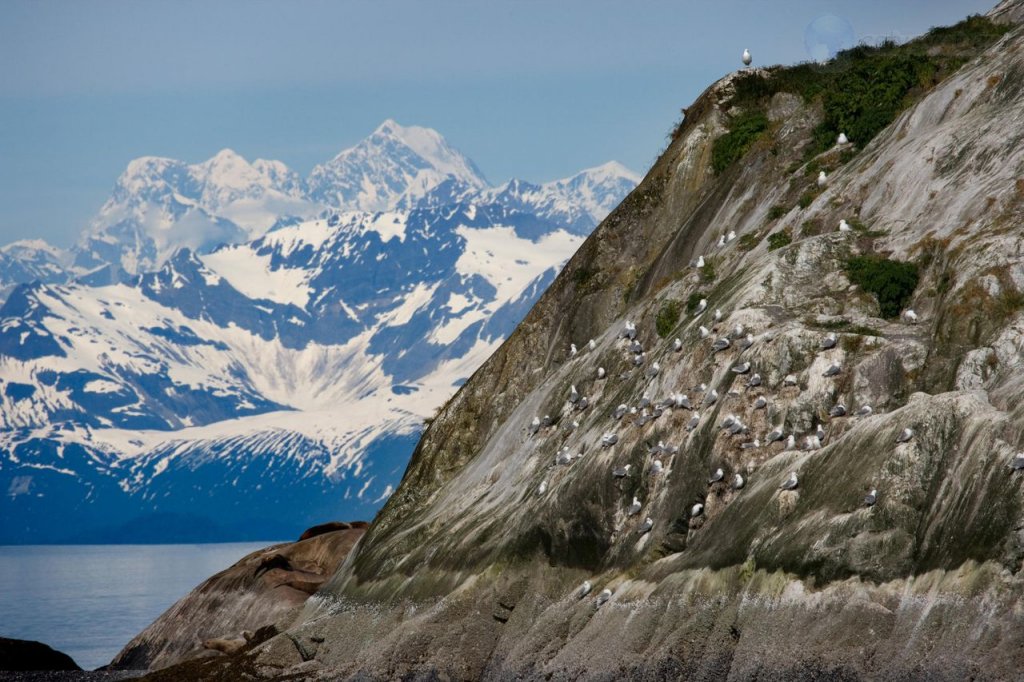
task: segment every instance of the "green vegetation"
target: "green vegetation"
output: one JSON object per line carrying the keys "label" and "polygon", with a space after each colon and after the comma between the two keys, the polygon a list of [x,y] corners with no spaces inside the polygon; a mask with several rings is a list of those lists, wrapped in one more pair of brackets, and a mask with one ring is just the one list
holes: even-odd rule
{"label": "green vegetation", "polygon": [[822,233],[822,229],[821,222],[817,220],[809,220],[803,222],[801,225],[801,237],[807,237],[816,236]]}
{"label": "green vegetation", "polygon": [[705,259],[705,264],[703,268],[701,268],[701,275],[703,280],[707,282],[713,282],[717,276],[715,259],[709,257]]}
{"label": "green vegetation", "polygon": [[704,293],[698,291],[690,294],[686,302],[686,310],[687,314],[693,314],[702,299],[707,298]]}
{"label": "green vegetation", "polygon": [[771,207],[768,212],[767,217],[768,221],[773,221],[778,219],[782,217],[788,213],[789,209],[785,206],[777,204]]}
{"label": "green vegetation", "polygon": [[814,200],[821,192],[820,188],[815,187],[815,189],[809,190],[803,193],[798,200],[798,204],[801,209],[806,209],[812,204]]}
{"label": "green vegetation", "polygon": [[749,251],[755,248],[763,239],[762,235],[758,232],[748,233],[741,236],[738,242],[739,248],[745,251]]}
{"label": "green vegetation", "polygon": [[769,251],[773,251],[777,249],[782,248],[788,245],[792,242],[792,237],[789,230],[785,230],[773,233],[768,236],[768,247]]}
{"label": "green vegetation", "polygon": [[656,317],[656,330],[660,338],[665,338],[674,330],[680,319],[680,306],[678,301],[671,299],[664,302],[661,306]]}
{"label": "green vegetation", "polygon": [[712,152],[712,166],[715,173],[719,174],[744,155],[761,134],[768,129],[768,119],[764,112],[758,109],[754,109],[734,116],[729,122],[728,131],[714,141]]}
{"label": "green vegetation", "polygon": [[888,318],[898,317],[915,290],[919,280],[918,266],[914,264],[887,259],[877,256],[866,255],[850,258],[846,263],[846,272],[852,282],[868,292],[874,294],[879,303],[881,316]]}

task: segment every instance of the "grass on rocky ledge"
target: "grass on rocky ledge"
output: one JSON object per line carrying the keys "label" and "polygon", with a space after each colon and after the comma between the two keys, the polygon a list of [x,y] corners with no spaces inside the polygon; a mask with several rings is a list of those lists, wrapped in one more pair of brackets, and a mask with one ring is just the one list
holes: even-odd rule
{"label": "grass on rocky ledge", "polygon": [[851,281],[865,291],[874,294],[879,303],[881,316],[885,318],[897,318],[910,299],[918,285],[919,276],[918,265],[870,255],[851,257],[846,263],[846,272]]}

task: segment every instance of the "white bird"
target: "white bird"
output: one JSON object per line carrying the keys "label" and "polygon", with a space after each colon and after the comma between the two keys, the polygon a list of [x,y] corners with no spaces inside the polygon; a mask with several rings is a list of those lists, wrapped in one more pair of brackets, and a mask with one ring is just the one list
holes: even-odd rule
{"label": "white bird", "polygon": [[839,224],[839,232],[851,232],[852,228],[845,219],[842,219]]}
{"label": "white bird", "polygon": [[628,410],[628,406],[625,404],[621,404],[614,410],[613,417],[616,419],[621,419],[625,415]]}
{"label": "white bird", "polygon": [[683,343],[680,338],[676,338],[673,343],[673,350],[676,352],[680,352],[683,348]]}
{"label": "white bird", "polygon": [[713,352],[718,352],[727,349],[731,345],[729,340],[725,337],[721,337],[713,343],[712,348]]}
{"label": "white bird", "polygon": [[1024,469],[1024,452],[1020,453],[1017,453],[1011,461],[1010,466],[1014,471],[1018,471]]}
{"label": "white bird", "polygon": [[819,438],[815,435],[810,435],[805,438],[804,449],[810,451],[817,450],[821,448],[821,443]]}
{"label": "white bird", "polygon": [[722,468],[717,468],[713,473],[711,477],[708,479],[708,483],[711,484],[722,481],[724,478],[724,472]]}
{"label": "white bird", "polygon": [[541,427],[545,428],[550,427],[553,423],[553,419],[549,415],[545,415],[541,421]]}
{"label": "white bird", "polygon": [[717,390],[713,389],[705,396],[704,404],[709,406],[714,404],[718,399],[718,394]]}
{"label": "white bird", "polygon": [[816,427],[815,435],[820,441],[824,441],[826,437],[826,433],[822,425],[819,423]]}
{"label": "white bird", "polygon": [[830,332],[820,341],[819,346],[822,350],[825,350],[833,348],[837,345],[837,338],[836,334]]}
{"label": "white bird", "polygon": [[633,359],[633,364],[638,367],[642,365],[645,359],[645,354],[641,354],[635,355]]}
{"label": "white bird", "polygon": [[702,324],[699,328],[699,335],[701,339],[705,339],[706,338],[710,335],[710,331],[705,327]]}
{"label": "white bird", "polygon": [[913,309],[909,309],[904,312],[903,316],[906,321],[911,324],[916,324],[918,321],[918,316]]}
{"label": "white bird", "polygon": [[585,597],[590,593],[592,589],[592,585],[590,581],[584,581],[577,591],[577,598],[581,599]]}
{"label": "white bird", "polygon": [[704,312],[708,306],[708,302],[707,299],[701,298],[695,310],[694,316],[698,316]]}
{"label": "white bird", "polygon": [[612,472],[613,477],[618,478],[623,478],[628,476],[631,468],[631,464],[627,464],[620,467],[616,467]]}
{"label": "white bird", "polygon": [[685,409],[692,409],[690,401],[687,395],[683,394],[677,394],[674,399],[674,406],[678,408]]}
{"label": "white bird", "polygon": [[741,349],[745,350],[751,347],[754,343],[754,338],[751,334],[747,334],[744,338],[739,344]]}
{"label": "white bird", "polygon": [[913,430],[908,427],[903,429],[897,437],[896,442],[899,443],[904,443],[908,442],[913,438],[914,434]]}
{"label": "white bird", "polygon": [[663,464],[660,459],[655,459],[652,463],[650,473],[653,477],[659,475],[663,472],[664,468]]}
{"label": "white bird", "polygon": [[796,442],[794,434],[790,434],[787,439],[784,450],[792,450],[796,449]]}
{"label": "white bird", "polygon": [[603,447],[610,447],[615,444],[618,440],[617,434],[611,433],[605,433],[602,437],[601,442]]}
{"label": "white bird", "polygon": [[596,349],[596,345],[597,345],[594,339],[590,339],[588,343],[588,348],[592,351]]}
{"label": "white bird", "polygon": [[728,429],[731,435],[737,435],[746,431],[746,427],[741,421],[737,419]]}
{"label": "white bird", "polygon": [[697,388],[698,392],[704,392],[707,390],[707,386],[705,383],[701,383]]}
{"label": "white bird", "polygon": [[837,138],[836,145],[846,145],[849,141],[845,133],[844,132],[840,132]]}
{"label": "white bird", "polygon": [[870,416],[873,411],[872,407],[869,405],[865,405],[859,408],[855,414],[855,416],[859,417],[863,417]]}
{"label": "white bird", "polygon": [[596,599],[597,606],[600,606],[607,602],[612,596],[612,591],[607,588],[601,591]]}
{"label": "white bird", "polygon": [[634,339],[630,345],[629,350],[635,354],[643,353],[643,347],[641,343]]}
{"label": "white bird", "polygon": [[570,357],[574,357],[576,356],[578,352],[577,348],[575,344],[571,344],[570,347]]}
{"label": "white bird", "polygon": [[873,489],[865,496],[864,501],[865,506],[871,507],[876,503],[877,499],[877,489]]}
{"label": "white bird", "polygon": [[638,498],[634,496],[632,503],[627,510],[627,515],[632,516],[636,514],[640,511],[642,507],[641,503]]}
{"label": "white bird", "polygon": [[577,409],[582,410],[586,409],[589,405],[589,399],[584,395],[577,404]]}
{"label": "white bird", "polygon": [[716,308],[713,315],[713,321],[718,322],[723,318],[723,314],[721,310]]}
{"label": "white bird", "polygon": [[752,55],[748,49],[744,49],[741,57],[742,61],[745,66],[750,66],[752,62]]}
{"label": "white bird", "polygon": [[767,407],[768,402],[766,398],[762,395],[758,396],[753,405],[753,409],[763,409]]}
{"label": "white bird", "polygon": [[756,374],[752,375],[747,384],[749,388],[750,387],[759,387],[762,383],[762,376],[758,373],[754,373]]}
{"label": "white bird", "polygon": [[733,230],[727,234],[726,238],[726,242],[728,243],[736,239],[736,232]]}
{"label": "white bird", "polygon": [[734,424],[737,419],[735,415],[729,414],[723,421],[720,428],[724,429],[728,428]]}
{"label": "white bird", "polygon": [[784,378],[783,382],[784,386],[796,386],[798,382],[796,376],[791,373]]}
{"label": "white bird", "polygon": [[751,365],[748,361],[740,364],[733,366],[730,371],[736,374],[744,374],[750,371]]}
{"label": "white bird", "polygon": [[635,339],[636,335],[636,329],[635,324],[627,320],[624,327],[623,336],[631,340]]}
{"label": "white bird", "polygon": [[725,234],[721,235],[717,243],[718,248],[723,248],[726,244],[726,239]]}
{"label": "white bird", "polygon": [[704,509],[704,505],[700,503],[692,505],[690,512],[690,517],[694,518],[698,517],[703,514]]}
{"label": "white bird", "polygon": [[569,451],[569,449],[566,445],[557,455],[555,461],[556,465],[566,465],[570,464],[573,460],[573,458]]}
{"label": "white bird", "polygon": [[538,495],[542,495],[546,492],[547,488],[547,482],[546,480],[541,482],[540,486],[538,488]]}
{"label": "white bird", "polygon": [[650,517],[646,517],[640,526],[638,527],[637,532],[640,534],[644,534],[650,531],[653,527],[653,521]]}
{"label": "white bird", "polygon": [[737,490],[741,489],[745,486],[745,481],[742,475],[738,473],[736,473],[733,478],[731,484],[732,489]]}
{"label": "white bird", "polygon": [[703,256],[701,256],[703,255],[699,256],[697,260],[696,265],[697,268],[701,268],[705,267],[705,260]]}
{"label": "white bird", "polygon": [[574,419],[571,423],[566,426],[566,430],[570,432],[572,432],[578,429],[580,425],[578,421]]}
{"label": "white bird", "polygon": [[825,171],[820,171],[817,180],[817,185],[822,188],[827,182],[827,176]]}
{"label": "white bird", "polygon": [[741,324],[737,324],[731,331],[732,338],[737,339],[744,335],[744,326]]}
{"label": "white bird", "polygon": [[798,486],[798,478],[796,472],[791,472],[788,478],[784,481],[780,487],[780,489],[785,490],[795,490]]}
{"label": "white bird", "polygon": [[741,449],[756,449],[760,447],[760,443],[758,439],[741,444]]}
{"label": "white bird", "polygon": [[784,436],[783,432],[781,428],[776,428],[769,433],[766,437],[766,443],[770,444],[771,443],[782,440]]}
{"label": "white bird", "polygon": [[597,371],[597,378],[600,379],[604,379],[606,375],[606,371],[603,367],[599,367]]}
{"label": "white bird", "polygon": [[539,430],[541,426],[541,421],[539,417],[534,417],[530,424],[529,430],[532,435],[536,434]]}
{"label": "white bird", "polygon": [[650,397],[648,393],[644,393],[640,399],[638,404],[639,408],[643,409],[648,407],[651,405],[651,401]]}
{"label": "white bird", "polygon": [[841,417],[845,416],[847,411],[845,405],[838,403],[829,412],[830,417]]}
{"label": "white bird", "polygon": [[574,384],[570,387],[569,402],[575,404],[580,401],[580,396]]}
{"label": "white bird", "polygon": [[836,376],[841,373],[841,367],[837,364],[832,364],[823,374],[822,376],[827,378]]}
{"label": "white bird", "polygon": [[689,433],[696,429],[699,424],[699,414],[695,414],[691,418],[687,424],[686,429]]}
{"label": "white bird", "polygon": [[660,365],[658,362],[654,362],[646,371],[647,378],[653,378],[657,376],[660,371]]}

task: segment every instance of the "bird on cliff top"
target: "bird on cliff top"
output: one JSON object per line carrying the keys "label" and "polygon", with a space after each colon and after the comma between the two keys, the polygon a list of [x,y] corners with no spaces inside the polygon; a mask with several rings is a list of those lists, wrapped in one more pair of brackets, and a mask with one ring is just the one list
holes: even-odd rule
{"label": "bird on cliff top", "polygon": [[839,226],[839,232],[851,232],[852,228],[845,219],[841,219]]}
{"label": "bird on cliff top", "polygon": [[822,376],[828,378],[836,376],[842,372],[840,365],[834,363],[824,372]]}
{"label": "bird on cliff top", "polygon": [[606,371],[603,367],[599,367],[597,370],[597,378],[600,379],[604,379],[606,375]]}
{"label": "bird on cliff top", "polygon": [[613,594],[611,590],[606,588],[600,592],[596,599],[597,606],[600,606],[609,601]]}
{"label": "bird on cliff top", "polygon": [[847,411],[845,405],[840,403],[831,408],[829,413],[831,417],[841,417],[845,416]]}
{"label": "bird on cliff top", "polygon": [[673,344],[673,350],[676,352],[680,352],[683,348],[683,343],[680,338],[675,338]]}
{"label": "bird on cliff top", "polygon": [[821,449],[822,445],[820,440],[817,436],[813,434],[805,437],[804,449],[810,451]]}
{"label": "bird on cliff top", "polygon": [[715,341],[712,345],[712,351],[716,353],[724,350],[728,348],[731,344],[729,340],[725,337],[721,337]]}
{"label": "bird on cliff top", "polygon": [[644,534],[650,531],[653,527],[653,521],[650,517],[646,517],[640,526],[638,527],[637,532],[640,534]]}
{"label": "bird on cliff top", "polygon": [[699,424],[700,419],[699,414],[695,414],[691,418],[687,424],[686,429],[689,433],[696,429]]}
{"label": "bird on cliff top", "polygon": [[555,465],[566,465],[570,464],[573,460],[573,458],[569,451],[568,445],[557,454],[555,461]]}
{"label": "bird on cliff top", "polygon": [[631,468],[631,464],[626,464],[626,465],[614,468],[612,472],[613,477],[618,478],[624,478],[628,476]]}
{"label": "bird on cliff top", "polygon": [[769,444],[781,440],[785,437],[781,428],[774,428],[771,432],[767,434],[765,441]]}
{"label": "bird on cliff top", "polygon": [[531,435],[535,435],[541,427],[541,421],[539,417],[534,417],[530,424],[529,429]]}
{"label": "bird on cliff top", "polygon": [[740,364],[733,366],[730,371],[736,374],[744,374],[750,371],[751,363],[745,362]]}
{"label": "bird on cliff top", "polygon": [[830,332],[820,341],[819,345],[820,349],[825,350],[833,348],[837,345],[837,337],[835,333]]}
{"label": "bird on cliff top", "polygon": [[1020,452],[1022,453],[1017,453],[1011,461],[1010,466],[1014,471],[1018,471],[1024,469],[1024,452]]}
{"label": "bird on cliff top", "polygon": [[570,386],[569,403],[576,404],[580,399],[580,395],[575,385]]}
{"label": "bird on cliff top", "polygon": [[741,489],[745,486],[745,481],[743,477],[740,473],[736,473],[733,478],[731,484],[732,489],[737,490]]}
{"label": "bird on cliff top", "polygon": [[747,387],[756,387],[761,386],[762,382],[762,376],[758,373],[753,374],[747,383]]}
{"label": "bird on cliff top", "polygon": [[691,508],[690,515],[693,519],[702,515],[704,511],[704,505],[701,503],[696,503]]}
{"label": "bird on cliff top", "polygon": [[541,482],[540,486],[538,488],[538,495],[542,495],[546,492],[547,488],[547,482],[546,480]]}
{"label": "bird on cliff top", "polygon": [[578,352],[577,348],[575,344],[571,344],[570,347],[570,357],[574,357],[576,356]]}
{"label": "bird on cliff top", "polygon": [[694,316],[698,316],[704,312],[708,306],[708,302],[706,298],[701,298],[695,310]]}
{"label": "bird on cliff top", "polygon": [[790,374],[784,378],[783,383],[784,386],[796,386],[798,382],[796,375]]}
{"label": "bird on cliff top", "polygon": [[720,322],[723,317],[724,316],[721,310],[716,308],[713,315],[713,320],[716,322]]}
{"label": "bird on cliff top", "polygon": [[721,235],[717,243],[718,248],[723,248],[726,244],[726,239],[725,234]]}
{"label": "bird on cliff top", "polygon": [[744,50],[741,56],[742,63],[746,66],[750,66],[752,62],[752,55],[748,49],[744,49]]}
{"label": "bird on cliff top", "polygon": [[625,415],[629,408],[626,404],[620,404],[613,413],[613,418],[617,419],[621,419]]}
{"label": "bird on cliff top", "polygon": [[730,230],[726,237],[726,242],[729,243],[734,240],[736,239],[736,233],[734,230]]}
{"label": "bird on cliff top", "polygon": [[641,503],[635,495],[631,504],[627,510],[627,515],[632,516],[636,514],[640,511],[642,507]]}
{"label": "bird on cliff top", "polygon": [[824,171],[820,171],[817,178],[817,185],[822,188],[827,182],[827,175]]}
{"label": "bird on cliff top", "polygon": [[741,449],[756,449],[760,447],[760,443],[758,439],[755,439],[752,441],[740,444]]}
{"label": "bird on cliff top", "polygon": [[837,145],[843,145],[848,144],[849,141],[847,136],[844,132],[840,132],[837,138]]}
{"label": "bird on cliff top", "polygon": [[632,340],[636,338],[636,328],[635,324],[628,320],[625,323],[624,328],[622,334],[623,337]]}
{"label": "bird on cliff top", "polygon": [[712,405],[717,401],[719,396],[717,390],[713,389],[705,396],[704,404],[708,406]]}
{"label": "bird on cliff top", "polygon": [[744,336],[744,326],[738,322],[733,328],[730,333],[733,339],[738,339]]}
{"label": "bird on cliff top", "polygon": [[629,346],[629,350],[635,354],[643,353],[643,347],[641,343],[637,340],[633,340]]}
{"label": "bird on cliff top", "polygon": [[872,407],[869,405],[865,405],[859,408],[855,414],[855,416],[859,417],[863,417],[870,416],[873,411]]}
{"label": "bird on cliff top", "polygon": [[722,468],[717,468],[709,478],[708,481],[709,485],[722,481],[724,478],[724,472]]}
{"label": "bird on cliff top", "polygon": [[918,316],[913,309],[907,309],[903,314],[904,319],[911,324],[916,324],[918,321]]}
{"label": "bird on cliff top", "polygon": [[759,395],[755,401],[753,405],[753,409],[757,410],[758,409],[763,409],[767,407],[768,401],[763,395]]}
{"label": "bird on cliff top", "polygon": [[657,376],[660,371],[660,365],[658,362],[654,362],[646,371],[647,378],[653,378]]}
{"label": "bird on cliff top", "polygon": [[638,367],[642,365],[645,359],[645,354],[641,353],[634,356],[633,361],[634,366]]}
{"label": "bird on cliff top", "polygon": [[796,442],[795,435],[791,434],[787,438],[784,450],[796,450]]}
{"label": "bird on cliff top", "polygon": [[720,428],[724,429],[728,428],[734,424],[737,419],[735,415],[730,414],[725,417],[721,423]]}
{"label": "bird on cliff top", "polygon": [[788,478],[781,484],[780,489],[788,491],[796,489],[798,486],[798,478],[796,472],[791,472]]}
{"label": "bird on cliff top", "polygon": [[679,394],[675,396],[674,403],[675,407],[688,410],[692,409],[691,403],[687,395],[683,394]]}
{"label": "bird on cliff top", "polygon": [[876,503],[877,499],[877,489],[873,489],[865,496],[864,501],[865,506],[871,507]]}
{"label": "bird on cliff top", "polygon": [[650,397],[648,393],[644,393],[639,400],[638,407],[642,409],[649,407],[651,405],[651,401]]}
{"label": "bird on cliff top", "polygon": [[605,433],[602,437],[601,442],[603,447],[610,447],[615,444],[618,440],[618,436],[613,433]]}
{"label": "bird on cliff top", "polygon": [[705,267],[705,260],[703,256],[701,255],[702,256],[698,256],[696,263],[696,268],[700,269],[701,268]]}
{"label": "bird on cliff top", "polygon": [[584,582],[577,591],[577,596],[580,600],[585,597],[590,593],[592,589],[592,585],[589,580]]}
{"label": "bird on cliff top", "polygon": [[655,476],[659,475],[663,472],[664,468],[663,464],[660,459],[655,459],[652,463],[650,471],[650,475]]}
{"label": "bird on cliff top", "polygon": [[699,328],[699,335],[700,339],[704,339],[710,336],[710,331],[705,327],[702,324]]}
{"label": "bird on cliff top", "polygon": [[899,443],[905,443],[910,441],[914,435],[914,431],[908,427],[903,429],[897,437],[896,442]]}
{"label": "bird on cliff top", "polygon": [[596,349],[596,345],[597,345],[594,339],[590,339],[588,343],[588,349],[592,351]]}

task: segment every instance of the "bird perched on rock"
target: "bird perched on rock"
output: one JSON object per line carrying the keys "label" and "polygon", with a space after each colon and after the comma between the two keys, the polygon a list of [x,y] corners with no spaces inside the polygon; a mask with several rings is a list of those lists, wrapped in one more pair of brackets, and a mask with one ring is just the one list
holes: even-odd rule
{"label": "bird perched on rock", "polygon": [[660,371],[660,365],[658,362],[654,362],[646,371],[645,373],[648,378],[653,378],[657,376]]}
{"label": "bird perched on rock", "polygon": [[726,239],[725,234],[721,235],[717,243],[718,248],[723,248],[726,244]]}
{"label": "bird perched on rock", "polygon": [[663,472],[664,468],[663,464],[660,459],[655,459],[652,463],[650,471],[650,475],[655,476],[659,475]]}
{"label": "bird perched on rock", "polygon": [[744,327],[742,324],[738,324],[733,327],[730,333],[734,339],[738,339],[744,335]]}
{"label": "bird perched on rock", "polygon": [[758,373],[754,373],[756,374],[752,375],[747,383],[747,387],[756,387],[761,386],[762,382],[762,376]]}
{"label": "bird perched on rock", "polygon": [[726,416],[721,425],[721,428],[724,429],[728,428],[734,424],[737,419],[735,415],[730,414]]}
{"label": "bird perched on rock", "polygon": [[541,420],[541,427],[545,428],[550,427],[553,423],[553,419],[549,415],[545,415]]}
{"label": "bird perched on rock", "polygon": [[713,405],[718,399],[718,394],[717,390],[713,389],[704,397],[704,404],[708,406]]}
{"label": "bird perched on rock", "polygon": [[629,348],[630,351],[635,354],[643,353],[643,347],[641,343],[637,340],[633,340],[630,345]]}
{"label": "bird perched on rock", "polygon": [[632,516],[636,514],[640,511],[642,507],[641,503],[638,498],[634,496],[631,504],[627,510],[627,515]]}
{"label": "bird perched on rock", "polygon": [[542,481],[538,488],[538,495],[542,495],[546,492],[547,488],[547,481],[545,480],[546,481]]}
{"label": "bird perched on rock", "polygon": [[845,405],[840,403],[835,405],[829,412],[831,417],[841,417],[845,416],[847,411]]}
{"label": "bird perched on rock", "polygon": [[577,598],[581,599],[585,597],[590,593],[592,589],[592,585],[590,581],[584,581],[582,585],[578,589],[576,593],[577,594]]}
{"label": "bird perched on rock", "polygon": [[743,488],[745,484],[745,481],[743,477],[740,473],[736,473],[733,477],[731,483],[731,488],[734,490],[738,490]]}
{"label": "bird perched on rock", "polygon": [[849,225],[845,219],[841,219],[840,223],[838,228],[839,232],[851,232],[853,228]]}
{"label": "bird perched on rock", "polygon": [[705,260],[703,256],[702,255],[697,258],[695,266],[699,269],[705,267]]}
{"label": "bird perched on rock", "polygon": [[785,490],[795,490],[798,486],[798,478],[796,472],[791,472],[786,480],[780,485],[780,489]]}
{"label": "bird perched on rock", "polygon": [[698,316],[704,312],[708,308],[708,303],[707,299],[701,298],[694,312],[694,316]]}
{"label": "bird perched on rock", "polygon": [[826,437],[826,433],[824,429],[821,424],[817,424],[815,434],[819,441],[824,441],[825,437]]}
{"label": "bird perched on rock", "polygon": [[674,398],[674,407],[688,410],[692,409],[690,401],[687,395],[679,393]]}
{"label": "bird perched on rock", "polygon": [[744,374],[750,371],[751,365],[748,361],[740,364],[736,365],[731,368],[731,372],[738,374]]}
{"label": "bird perched on rock", "polygon": [[790,374],[784,378],[783,383],[784,386],[796,386],[798,382],[796,375]]}
{"label": "bird perched on rock", "polygon": [[572,432],[578,429],[580,425],[577,420],[572,420],[566,427],[566,431]]}
{"label": "bird perched on rock", "polygon": [[708,480],[709,485],[722,481],[724,478],[724,472],[722,468],[717,468],[711,475]]}
{"label": "bird perched on rock", "polygon": [[860,407],[854,415],[858,417],[863,417],[870,416],[873,411],[872,407],[869,405],[865,405]]}
{"label": "bird perched on rock", "polygon": [[760,447],[760,443],[758,439],[753,439],[755,440],[740,444],[741,449],[756,449]]}
{"label": "bird perched on rock", "polygon": [[597,345],[594,339],[590,339],[588,343],[588,349],[592,351],[596,349]]}
{"label": "bird perched on rock", "polygon": [[613,418],[617,419],[621,419],[625,415],[628,410],[628,406],[625,404],[621,404],[617,406],[613,414]]}
{"label": "bird perched on rock", "polygon": [[565,447],[556,455],[555,464],[558,465],[566,465],[570,464],[573,460],[573,458],[569,451],[569,447]]}
{"label": "bird perched on rock", "polygon": [[754,343],[754,338],[751,334],[747,334],[739,343],[740,348],[743,350],[750,348]]}
{"label": "bird perched on rock", "polygon": [[787,439],[785,445],[784,450],[796,450],[796,440],[794,435],[790,434]]}
{"label": "bird perched on rock", "polygon": [[841,367],[837,364],[832,364],[823,374],[822,376],[828,378],[836,376],[842,372]]}
{"label": "bird perched on rock", "polygon": [[1010,463],[1011,468],[1015,471],[1018,471],[1024,469],[1024,452],[1020,453],[1017,453],[1013,458]]}
{"label": "bird perched on rock", "polygon": [[603,367],[599,367],[597,370],[597,378],[600,379],[604,379],[606,376],[606,371]]}
{"label": "bird perched on rock", "polygon": [[873,489],[865,496],[864,501],[865,506],[870,507],[876,503],[877,499],[877,489]]}
{"label": "bird perched on rock", "polygon": [[736,239],[736,233],[734,230],[730,230],[726,237],[726,242],[729,243],[734,240]]}
{"label": "bird perched on rock", "polygon": [[614,478],[624,478],[628,476],[631,468],[631,464],[626,464],[626,465],[614,468],[612,474]]}
{"label": "bird perched on rock", "polygon": [[827,176],[824,170],[819,172],[817,179],[817,185],[822,188],[827,182]]}
{"label": "bird perched on rock", "polygon": [[642,365],[645,359],[645,354],[641,353],[634,356],[633,361],[634,366],[638,367]]}
{"label": "bird perched on rock", "polygon": [[628,320],[625,323],[623,333],[622,331],[622,336],[631,340],[635,339],[637,334],[635,324]]}
{"label": "bird perched on rock", "polygon": [[715,309],[713,316],[713,320],[716,322],[720,322],[724,315],[720,309]]}
{"label": "bird perched on rock", "polygon": [[574,357],[576,356],[578,352],[577,348],[575,344],[571,344],[570,347],[570,357]]}
{"label": "bird perched on rock", "polygon": [[753,405],[753,409],[757,410],[758,409],[763,409],[767,407],[768,401],[763,395],[759,395],[755,401]]}
{"label": "bird perched on rock", "polygon": [[702,324],[699,328],[699,336],[702,340],[706,338],[710,335],[710,331],[705,327]]}
{"label": "bird perched on rock", "polygon": [[843,145],[848,144],[849,140],[844,132],[840,132],[837,138],[836,145]]}
{"label": "bird perched on rock", "polygon": [[673,342],[673,350],[676,352],[680,352],[683,348],[683,343],[680,338],[676,338]]}
{"label": "bird perched on rock", "polygon": [[698,414],[694,414],[689,421],[686,426],[686,431],[691,432],[696,429],[699,424],[700,419]]}
{"label": "bird perched on rock", "polygon": [[535,435],[541,427],[541,421],[539,417],[534,417],[530,424],[529,429],[531,435]]}
{"label": "bird perched on rock", "polygon": [[610,447],[615,444],[618,440],[617,434],[611,433],[605,433],[602,437],[601,442],[603,447]]}
{"label": "bird perched on rock", "polygon": [[914,434],[913,430],[908,427],[902,430],[898,435],[896,441],[898,443],[904,443],[908,442],[913,438]]}
{"label": "bird perched on rock", "polygon": [[777,428],[768,433],[765,440],[769,444],[781,440],[785,437],[781,428]]}
{"label": "bird perched on rock", "polygon": [[651,401],[650,397],[648,393],[644,393],[640,399],[638,405],[642,409],[646,408],[651,405]]}
{"label": "bird perched on rock", "polygon": [[905,321],[911,324],[916,324],[918,321],[918,316],[913,309],[908,309],[903,313],[903,317]]}
{"label": "bird perched on rock", "polygon": [[725,337],[721,337],[715,341],[712,345],[712,351],[717,353],[726,349],[731,345],[729,340]]}
{"label": "bird perched on rock", "polygon": [[597,606],[601,606],[611,599],[613,595],[612,591],[606,588],[600,592],[596,599]]}
{"label": "bird perched on rock", "polygon": [[817,436],[813,434],[805,437],[804,450],[810,451],[817,450],[821,448],[821,444],[820,440]]}
{"label": "bird perched on rock", "polygon": [[582,410],[586,409],[589,405],[589,399],[585,396],[581,397],[576,406],[578,410]]}
{"label": "bird perched on rock", "polygon": [[653,521],[650,517],[646,517],[636,531],[640,534],[644,534],[650,531],[653,527]]}
{"label": "bird perched on rock", "polygon": [[575,385],[572,385],[570,389],[569,402],[575,404],[580,401],[580,395],[577,390]]}
{"label": "bird perched on rock", "polygon": [[836,334],[830,332],[820,341],[819,346],[822,350],[825,350],[833,348],[837,345],[837,338]]}
{"label": "bird perched on rock", "polygon": [[744,50],[741,56],[742,63],[746,66],[750,66],[752,62],[752,55],[748,49],[744,49]]}
{"label": "bird perched on rock", "polygon": [[690,515],[693,519],[702,515],[704,511],[704,505],[701,503],[696,503],[691,508]]}

